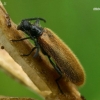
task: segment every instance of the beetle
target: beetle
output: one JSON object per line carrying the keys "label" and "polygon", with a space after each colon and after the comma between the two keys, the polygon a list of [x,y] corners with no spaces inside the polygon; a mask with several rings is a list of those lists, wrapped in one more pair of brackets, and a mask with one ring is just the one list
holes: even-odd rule
{"label": "beetle", "polygon": [[[48,28],[44,28],[40,26],[39,22],[41,21],[39,20],[46,22],[46,20],[42,18],[29,18],[27,19],[23,19],[19,25],[18,24],[17,30],[20,30],[26,33],[29,37],[24,38],[17,40],[11,40],[14,41],[21,41],[26,39],[30,39],[34,41],[35,45],[35,47],[30,51],[32,52],[28,52],[30,53],[23,56],[27,56],[29,55],[36,49],[37,49],[35,54],[34,55],[35,58],[38,54],[39,53],[39,49],[41,49],[42,53],[46,55],[48,58],[50,62],[54,68],[58,73],[60,76],[60,77],[56,79],[56,84],[57,82],[58,87],[62,93],[62,90],[60,88],[58,81],[59,81],[61,77],[68,77],[66,78],[74,84],[78,86],[82,85],[84,83],[85,79],[85,75],[84,70],[82,66],[79,61],[75,55],[67,45],[56,35],[53,31]],[[31,21],[34,20],[36,21],[33,23],[29,22]]]}

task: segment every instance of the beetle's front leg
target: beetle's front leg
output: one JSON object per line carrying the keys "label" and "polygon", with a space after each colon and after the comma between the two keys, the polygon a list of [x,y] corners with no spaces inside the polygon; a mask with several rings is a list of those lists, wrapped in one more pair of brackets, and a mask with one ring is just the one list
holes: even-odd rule
{"label": "beetle's front leg", "polygon": [[25,37],[27,38],[23,38],[15,40],[11,39],[10,41],[15,42],[21,41],[32,38],[30,37]]}

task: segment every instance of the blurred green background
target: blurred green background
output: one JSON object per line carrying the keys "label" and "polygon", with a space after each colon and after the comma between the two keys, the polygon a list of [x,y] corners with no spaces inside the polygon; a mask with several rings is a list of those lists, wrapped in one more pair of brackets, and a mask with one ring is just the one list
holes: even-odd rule
{"label": "blurred green background", "polygon": [[[70,47],[77,56],[82,64],[85,70],[86,74],[86,82],[83,86],[79,88],[80,93],[85,96],[86,100],[100,100],[100,85],[99,87],[100,81],[100,77],[99,79],[100,73],[100,46],[100,10],[98,11],[94,11],[93,8],[96,7],[100,7],[100,1],[96,0],[70,0],[72,1],[66,0],[61,0],[63,1],[57,0],[1,0],[8,12],[13,21],[17,24],[20,23],[21,20],[25,18],[36,17],[41,17],[47,20],[47,23],[42,23],[41,22],[42,26],[50,28]],[[42,98],[37,96],[36,97],[36,93],[34,93],[11,78],[7,75],[1,71],[0,72],[0,94],[3,95],[11,96],[24,97],[34,97],[38,99],[38,100],[42,100]]]}

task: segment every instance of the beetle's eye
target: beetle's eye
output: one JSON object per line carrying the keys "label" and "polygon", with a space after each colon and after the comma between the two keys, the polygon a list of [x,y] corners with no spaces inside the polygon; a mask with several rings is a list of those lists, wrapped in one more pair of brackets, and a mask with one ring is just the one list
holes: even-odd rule
{"label": "beetle's eye", "polygon": [[28,21],[24,21],[23,23],[23,27],[27,30],[30,29],[30,23]]}

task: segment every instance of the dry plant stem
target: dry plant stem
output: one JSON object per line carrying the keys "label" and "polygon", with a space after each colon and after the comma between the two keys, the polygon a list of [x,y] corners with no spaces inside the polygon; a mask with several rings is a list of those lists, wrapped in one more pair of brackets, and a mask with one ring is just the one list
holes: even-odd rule
{"label": "dry plant stem", "polygon": [[2,97],[1,95],[0,100],[34,100],[36,99],[28,98],[24,98],[12,97]]}
{"label": "dry plant stem", "polygon": [[[50,75],[55,73],[52,71],[52,67],[48,60],[46,61],[45,55],[44,57],[40,52],[39,55],[37,58],[33,58],[34,51],[32,55],[26,57],[22,56],[19,55],[24,54],[25,54],[30,52],[33,47],[26,39],[26,41],[16,42],[12,42],[9,40],[15,39],[19,39],[24,37],[24,33],[20,31],[17,31],[16,27],[17,27],[10,19],[11,25],[11,27],[6,26],[8,25],[6,15],[8,15],[4,8],[3,7],[1,3],[0,5],[0,43],[11,56],[17,63],[21,65],[23,69],[27,74],[31,80],[35,83],[38,88],[42,91],[48,90],[47,86],[46,85],[42,80],[43,79],[48,85],[49,86],[50,86],[52,91],[59,91],[59,89],[57,87],[53,77]],[[38,75],[41,77],[40,79],[38,76]],[[53,88],[54,86],[55,88],[55,89]],[[50,71],[51,69],[51,73]]]}
{"label": "dry plant stem", "polygon": [[[52,94],[48,96],[47,96],[46,100],[78,100],[82,100],[80,96],[80,94],[76,88],[73,84],[69,82],[65,82],[64,79],[61,79],[59,82],[59,83],[61,87],[64,91],[64,94],[61,94],[55,81],[59,76],[53,68],[52,66],[46,57],[40,52],[38,57],[34,58],[33,59],[34,51],[30,56],[24,57],[25,56],[20,56],[20,54],[25,54],[30,52],[33,47],[28,40],[17,42],[12,42],[9,40],[15,39],[19,39],[24,37],[24,33],[20,31],[16,30],[16,26],[8,17],[8,16],[6,17],[7,14],[3,7],[1,3],[0,4],[0,43],[11,56],[18,64],[22,66],[22,68],[26,73],[32,81],[41,91],[45,91],[48,90],[48,86],[52,92]],[[10,28],[10,24],[11,22],[11,26]],[[8,23],[9,21],[9,25]]]}
{"label": "dry plant stem", "polygon": [[[34,84],[27,75],[22,69],[21,66],[18,65],[9,55],[4,49],[0,49],[0,70],[2,70],[6,73],[8,74],[6,75],[9,75],[14,79],[21,83],[21,84],[25,85],[30,88],[30,89],[35,91],[45,97],[46,95],[50,94],[50,91],[40,91]],[[1,44],[0,47],[2,47]]]}

